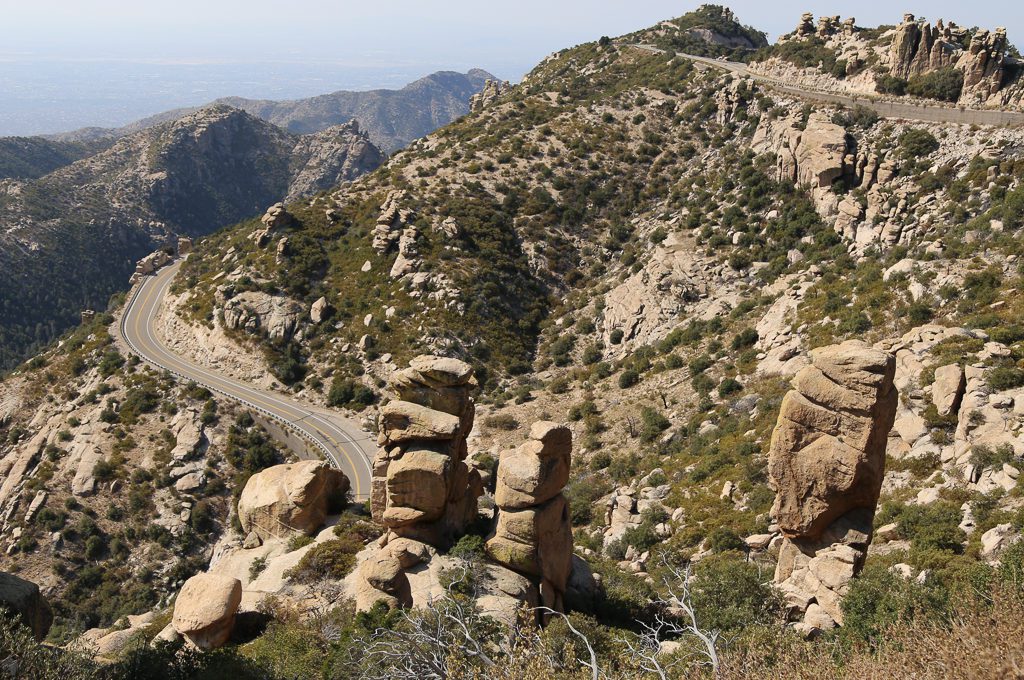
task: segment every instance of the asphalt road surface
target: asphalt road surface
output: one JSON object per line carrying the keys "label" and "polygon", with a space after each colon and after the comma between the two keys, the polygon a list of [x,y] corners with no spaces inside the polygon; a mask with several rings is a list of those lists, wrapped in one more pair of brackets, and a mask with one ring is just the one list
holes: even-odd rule
{"label": "asphalt road surface", "polygon": [[[803,87],[750,71],[746,64],[680,53],[677,56],[753,79],[792,95],[820,102],[838,104],[850,107],[860,105],[875,111],[880,117],[927,122],[939,122],[999,126],[1024,125],[1024,112],[989,109],[968,109],[951,106],[923,105],[888,100],[866,95],[848,95]],[[651,45],[636,44],[632,46],[648,52],[661,53],[666,51]]]}
{"label": "asphalt road surface", "polygon": [[350,478],[353,497],[360,502],[370,496],[371,460],[365,449],[375,449],[373,437],[352,421],[328,410],[301,403],[287,396],[255,387],[195,363],[168,347],[155,331],[155,321],[164,298],[180,266],[180,262],[159,270],[154,276],[147,277],[132,290],[121,319],[120,332],[127,345],[145,361],[186,381],[193,381],[219,395],[228,397],[255,411],[272,418],[313,444],[332,465],[342,470]]}

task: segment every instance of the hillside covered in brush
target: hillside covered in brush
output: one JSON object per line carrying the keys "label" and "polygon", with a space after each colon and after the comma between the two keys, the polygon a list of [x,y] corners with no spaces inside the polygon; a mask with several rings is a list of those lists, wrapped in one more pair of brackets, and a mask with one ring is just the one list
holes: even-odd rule
{"label": "hillside covered in brush", "polygon": [[[113,678],[141,665],[261,678],[672,678],[1013,677],[1024,658],[1019,632],[1024,589],[1024,324],[1024,132],[1020,128],[880,118],[871,108],[828,105],[681,55],[685,52],[750,61],[753,73],[782,73],[849,38],[890,54],[901,29],[809,20],[774,47],[723,7],[708,7],[619,38],[602,38],[551,54],[515,86],[492,84],[466,116],[419,140],[353,182],[292,200],[270,220],[249,219],[197,240],[153,324],[185,360],[356,418],[374,447],[374,507],[352,502],[325,525],[289,539],[254,537],[233,524],[245,479],[284,459],[250,417],[120,355],[106,318],[98,318],[0,383],[6,525],[0,531],[1,569],[37,577],[51,588],[62,618],[51,639],[93,641],[102,650],[62,658],[72,670],[101,656]],[[243,597],[233,636],[205,655],[184,650],[171,618],[172,593],[212,545],[207,573],[237,577]],[[539,507],[555,507],[571,553],[569,585],[553,594],[545,574],[532,601],[501,573],[493,541],[508,516],[530,551],[551,537]],[[94,500],[57,506],[53,532],[23,520],[22,510],[44,491],[64,500],[83,466],[82,440],[103,462]],[[447,543],[399,533],[462,504],[454,471],[479,504]],[[808,85],[859,77],[822,59],[799,67]],[[67,574],[87,565],[90,581],[42,578],[49,559]],[[130,587],[99,610],[89,585],[109,590],[120,579]],[[521,595],[509,628],[487,606]],[[124,529],[109,517],[126,504],[140,513]],[[542,501],[535,496],[557,468],[562,483]],[[183,552],[172,568],[156,566],[173,548]],[[191,426],[205,433],[207,443],[189,447]],[[508,488],[535,483],[525,502]],[[62,434],[61,419],[70,413],[79,422]],[[402,608],[419,596],[427,608]]]}

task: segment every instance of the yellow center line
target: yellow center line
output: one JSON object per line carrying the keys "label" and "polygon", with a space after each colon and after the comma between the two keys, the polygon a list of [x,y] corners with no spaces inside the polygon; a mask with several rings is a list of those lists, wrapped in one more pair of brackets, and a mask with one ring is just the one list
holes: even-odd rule
{"label": "yellow center line", "polygon": [[[297,413],[303,417],[316,416],[314,412],[305,410],[282,399],[275,399],[276,403],[265,401],[260,393],[253,388],[249,388],[255,395],[246,395],[244,398],[231,394],[232,389],[236,389],[236,385],[204,367],[192,367],[182,361],[167,347],[157,347],[170,361],[172,367],[185,371],[194,368],[202,372],[215,388],[219,388],[229,396],[239,401],[247,400],[264,407],[269,411],[282,410],[289,410]],[[346,449],[336,439],[313,422],[307,423],[298,417],[293,421],[283,418],[301,430],[305,424],[327,439],[345,459],[351,469],[356,496],[361,497],[362,493],[358,468]],[[150,304],[154,291],[161,287],[155,284],[159,277],[155,276],[143,284],[143,293],[141,310],[145,312]],[[135,314],[133,330],[140,343],[143,336],[140,327],[140,318],[143,314]],[[306,434],[312,434],[307,429]],[[137,297],[136,304],[140,303]]]}

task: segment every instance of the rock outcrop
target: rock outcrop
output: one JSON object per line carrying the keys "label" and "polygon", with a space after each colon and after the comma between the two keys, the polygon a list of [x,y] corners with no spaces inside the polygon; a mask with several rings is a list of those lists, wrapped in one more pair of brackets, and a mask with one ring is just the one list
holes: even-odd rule
{"label": "rock outcrop", "polygon": [[413,210],[400,207],[406,197],[402,192],[394,191],[389,194],[382,205],[373,234],[373,249],[379,254],[384,254],[391,248],[400,237],[405,229],[410,226],[415,214]]}
{"label": "rock outcrop", "polygon": [[262,227],[254,231],[250,236],[257,246],[261,248],[267,245],[275,233],[298,224],[293,215],[290,214],[283,203],[276,203],[268,208],[264,215],[261,218]]}
{"label": "rock outcrop", "polygon": [[1007,30],[1001,27],[991,31],[982,29],[975,32],[967,46],[968,30],[950,22],[945,25],[941,19],[933,25],[926,21],[917,20],[913,14],[905,14],[903,22],[895,30],[888,54],[891,75],[905,80],[947,68],[955,68],[963,73],[963,87],[959,102],[964,104],[1007,103],[998,96],[1007,84],[1006,52],[1007,48]]}
{"label": "rock outcrop", "polygon": [[793,617],[805,634],[820,627],[825,613],[835,624],[842,624],[841,600],[851,579],[860,571],[871,538],[872,522],[883,479],[887,437],[893,425],[899,394],[894,386],[895,356],[855,340],[811,351],[811,365],[798,372],[793,381],[794,388],[785,396],[772,438],[768,468],[771,484],[777,495],[771,512],[783,535],[775,580],[785,596]]}
{"label": "rock outcrop", "polygon": [[[473,425],[475,380],[470,366],[462,361],[422,355],[412,360],[409,368],[395,372],[388,382],[398,398],[381,408],[378,442],[381,447],[374,462],[371,502],[372,515],[388,529],[384,536],[358,555],[358,569],[346,579],[346,587],[361,611],[382,600],[392,606],[429,606],[432,599],[443,595],[450,575],[468,567],[461,559],[439,553],[464,533],[469,522],[477,518],[477,500],[483,490],[479,472],[466,465],[466,438]],[[496,496],[498,520],[485,545],[491,560],[472,566],[477,603],[483,612],[514,626],[520,605],[562,608],[567,593],[574,597],[592,597],[596,580],[583,561],[573,556],[568,506],[562,490],[568,479],[571,457],[571,436],[568,428],[545,422],[534,424],[528,443],[503,455],[499,467]]]}
{"label": "rock outcrop", "polygon": [[21,622],[30,629],[37,640],[41,640],[45,638],[53,621],[53,613],[46,599],[41,595],[39,587],[34,583],[5,572],[0,572],[0,609],[6,609],[17,615]]}
{"label": "rock outcrop", "polygon": [[814,113],[802,127],[798,116],[762,121],[755,132],[751,147],[760,152],[770,151],[777,155],[777,178],[781,181],[792,181],[809,189],[821,214],[832,213],[837,209],[838,201],[831,189],[833,183],[847,175],[853,175],[855,170],[845,128],[833,123],[822,114]]}
{"label": "rock outcrop", "polygon": [[511,84],[507,81],[502,81],[487,79],[482,90],[471,97],[470,102],[470,111],[475,112],[486,108],[511,89]]}
{"label": "rock outcrop", "polygon": [[222,313],[224,326],[229,329],[243,330],[250,333],[265,333],[272,340],[285,340],[291,338],[298,328],[300,320],[306,311],[301,304],[289,298],[278,295],[271,295],[258,291],[245,291],[223,301]]}
{"label": "rock outcrop", "polygon": [[562,491],[569,478],[572,444],[571,431],[564,426],[542,421],[532,425],[529,441],[515,449],[502,453],[498,464],[495,501],[498,510],[496,527],[486,542],[486,551],[496,562],[537,580],[543,606],[563,610],[563,600],[572,566],[572,536],[568,504]]}
{"label": "rock outcrop", "polygon": [[188,579],[182,587],[175,602],[172,620],[173,629],[196,647],[206,650],[218,648],[228,641],[234,627],[235,619],[242,596],[241,582],[236,578],[213,573],[200,573]]}
{"label": "rock outcrop", "polygon": [[378,442],[380,448],[375,456],[371,495],[373,516],[397,536],[415,539],[436,546],[443,546],[459,535],[476,514],[476,498],[483,492],[478,473],[470,470],[465,461],[467,453],[466,438],[472,429],[475,409],[472,397],[476,384],[471,367],[462,361],[432,356],[420,356],[411,360],[410,367],[392,374],[388,384],[398,398],[381,407]]}
{"label": "rock outcrop", "polygon": [[339,470],[332,468],[325,462],[312,460],[270,467],[250,477],[238,501],[238,514],[243,530],[248,534],[252,534],[261,542],[273,538],[285,538],[300,534],[311,535],[321,527],[329,510],[332,499],[348,492],[350,483],[347,477]]}

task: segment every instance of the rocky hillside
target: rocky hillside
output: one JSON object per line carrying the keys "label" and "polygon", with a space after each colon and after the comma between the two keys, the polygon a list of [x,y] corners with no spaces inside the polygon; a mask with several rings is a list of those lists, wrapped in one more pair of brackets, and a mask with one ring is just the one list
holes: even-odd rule
{"label": "rocky hillside", "polygon": [[62,142],[49,140],[41,137],[0,137],[0,180],[11,178],[23,180],[36,179],[85,157],[95,154],[108,146],[110,142]]}
{"label": "rocky hillside", "polygon": [[[413,82],[398,90],[340,91],[305,99],[278,101],[229,97],[216,100],[207,106],[226,105],[240,109],[294,133],[306,134],[323,130],[355,119],[375,144],[387,153],[391,153],[466,114],[471,96],[482,90],[487,80],[495,80],[494,76],[481,69],[473,69],[464,74],[448,71],[436,72]],[[116,130],[100,130],[92,128],[55,137],[65,140],[90,139],[123,136],[188,115],[198,109],[177,109],[153,116]]]}
{"label": "rocky hillside", "polygon": [[[709,18],[736,20],[720,8],[709,8],[628,36],[588,43],[548,56],[517,86],[491,85],[468,116],[409,146],[373,174],[196,241],[159,322],[183,357],[360,417],[378,435],[370,507],[351,506],[338,516],[318,504],[330,475],[305,468],[271,468],[238,488],[240,526],[223,531],[205,571],[147,624],[105,619],[85,639],[180,639],[226,651],[201,658],[263,677],[590,677],[599,671],[610,677],[1008,677],[1022,661],[1019,630],[1024,521],[1024,341],[1021,254],[1024,196],[1024,133],[1018,129],[880,119],[870,111],[818,104],[677,56],[669,45]],[[19,475],[18,514],[41,488],[69,483],[67,473],[41,480],[19,445],[5,459]],[[38,435],[29,408],[7,407],[17,443]],[[39,385],[45,359],[2,383],[9,393]],[[4,568],[43,559],[16,548]],[[505,626],[518,616],[523,624],[511,639]],[[201,584],[215,597],[199,608]],[[213,456],[209,470],[231,470]]]}
{"label": "rocky hillside", "polygon": [[385,158],[353,121],[306,136],[294,135],[234,108],[219,105],[124,138],[105,150],[30,181],[4,180],[0,185],[0,288],[5,292],[0,305],[0,366],[8,368],[23,359],[29,349],[45,343],[77,320],[80,310],[105,308],[108,297],[124,288],[136,260],[159,245],[173,244],[177,235],[200,236],[259,212],[278,200],[310,194],[346,182],[376,168]]}
{"label": "rocky hillside", "polygon": [[969,107],[1006,106],[1020,110],[1024,99],[1024,69],[1018,52],[1008,41],[1006,29],[1001,27],[991,30],[965,27],[938,19],[934,24],[906,13],[898,25],[867,28],[857,26],[855,18],[842,19],[838,16],[821,16],[816,24],[812,13],[805,13],[794,32],[781,37],[777,44],[757,54],[758,70],[776,77],[831,91],[938,100]]}

